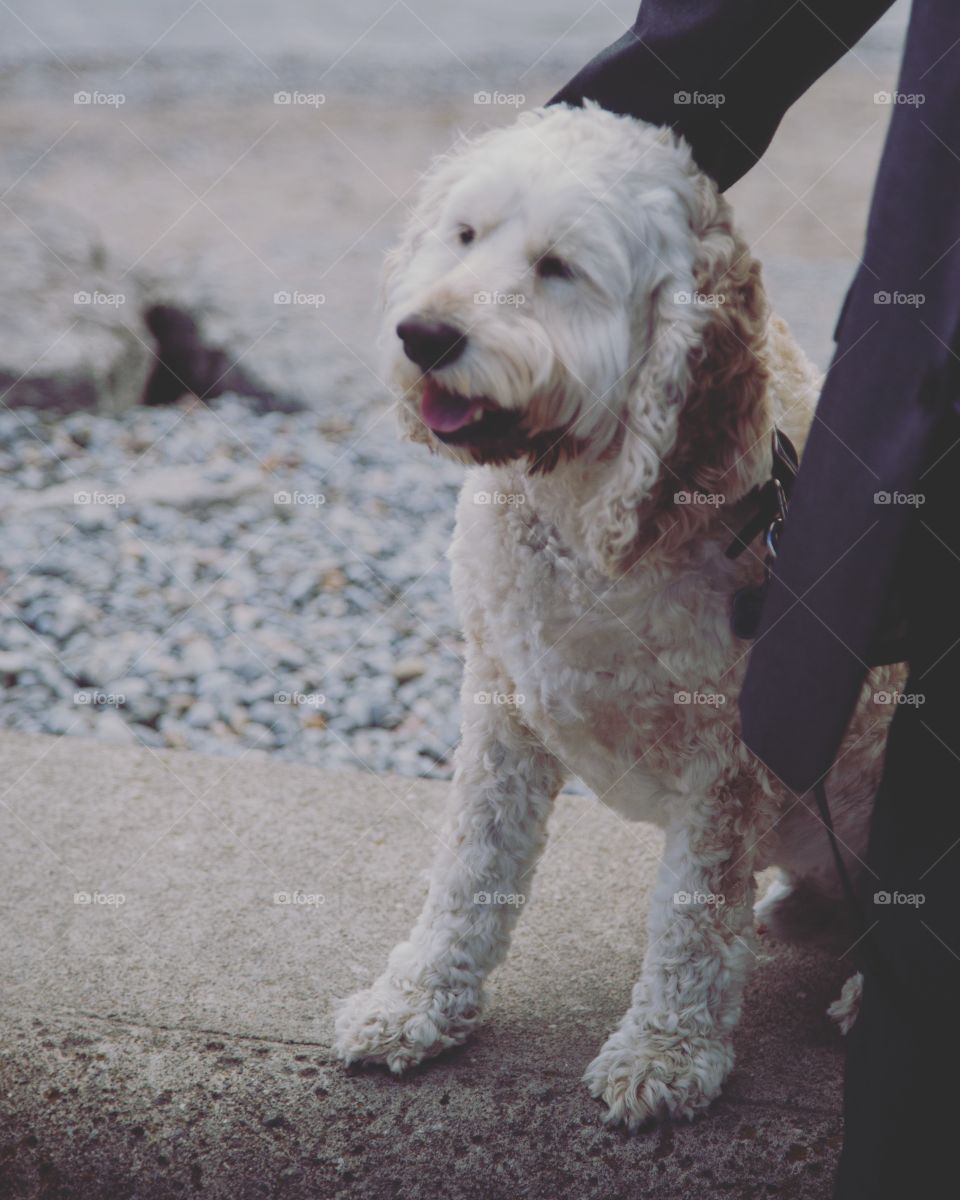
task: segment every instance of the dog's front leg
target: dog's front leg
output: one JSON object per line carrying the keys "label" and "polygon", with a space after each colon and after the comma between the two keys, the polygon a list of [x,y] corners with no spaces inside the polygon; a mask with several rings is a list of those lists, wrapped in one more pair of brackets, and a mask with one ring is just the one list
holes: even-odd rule
{"label": "dog's front leg", "polygon": [[692,1117],[717,1096],[733,1064],[732,1034],[739,1016],[742,994],[752,960],[753,853],[757,832],[738,803],[721,799],[697,803],[669,832],[648,921],[648,944],[639,981],[634,987],[630,1009],[583,1076],[593,1095],[607,1102],[605,1120],[635,1129],[652,1118]]}
{"label": "dog's front leg", "polygon": [[408,940],[393,949],[385,973],[370,988],[343,1001],[336,1022],[336,1052],[344,1062],[384,1063],[396,1073],[465,1040],[480,1019],[485,976],[505,958],[513,926],[530,884],[532,869],[543,846],[547,815],[564,778],[557,762],[521,724],[507,705],[476,703],[473,683],[464,689],[464,717],[448,822],[433,869],[426,904]]}

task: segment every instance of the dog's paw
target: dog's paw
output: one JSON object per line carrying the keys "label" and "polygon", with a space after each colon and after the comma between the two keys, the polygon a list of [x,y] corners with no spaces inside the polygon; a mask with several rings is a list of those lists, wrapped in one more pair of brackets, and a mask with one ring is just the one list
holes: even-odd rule
{"label": "dog's paw", "polygon": [[625,1124],[632,1132],[650,1121],[668,1118],[690,1118],[707,1107],[718,1094],[733,1065],[732,1045],[727,1040],[652,1031],[633,1030],[628,1034],[618,1030],[608,1040],[583,1077],[592,1095],[608,1105],[603,1120],[609,1124]]}
{"label": "dog's paw", "polygon": [[828,1016],[835,1021],[843,1035],[847,1034],[856,1022],[860,1010],[863,982],[863,974],[858,972],[846,980],[839,997],[827,1009]]}
{"label": "dog's paw", "polygon": [[434,992],[395,977],[384,977],[371,987],[340,1002],[335,1023],[334,1048],[338,1058],[346,1064],[384,1064],[396,1075],[446,1049],[464,1042],[480,1019],[478,997]]}

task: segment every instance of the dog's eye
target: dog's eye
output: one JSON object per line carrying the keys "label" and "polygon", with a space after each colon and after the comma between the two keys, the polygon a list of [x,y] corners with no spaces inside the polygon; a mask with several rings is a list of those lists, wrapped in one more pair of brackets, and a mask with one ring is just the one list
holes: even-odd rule
{"label": "dog's eye", "polygon": [[458,239],[462,245],[469,245],[475,238],[475,231],[471,226],[462,225],[458,231]]}
{"label": "dog's eye", "polygon": [[536,261],[535,265],[537,274],[540,278],[559,278],[568,279],[572,277],[572,272],[570,268],[562,259],[555,255],[544,255]]}

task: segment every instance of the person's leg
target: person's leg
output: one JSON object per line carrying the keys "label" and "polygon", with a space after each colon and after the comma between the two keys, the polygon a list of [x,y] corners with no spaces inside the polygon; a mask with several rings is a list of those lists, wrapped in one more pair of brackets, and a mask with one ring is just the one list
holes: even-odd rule
{"label": "person's leg", "polygon": [[[851,1036],[845,1091],[845,1141],[836,1184],[835,1200],[922,1196],[927,1200],[958,1194],[954,1165],[960,1101],[960,521],[960,449],[953,448],[920,483],[926,502],[920,506],[908,569],[912,672],[891,730],[883,778],[872,821],[868,859],[872,872],[864,906],[870,934],[904,996],[899,1002],[883,976],[866,967],[862,1010]],[[939,440],[940,454],[960,437],[958,424],[952,421]]]}
{"label": "person's leg", "polygon": [[[894,723],[884,782],[877,800],[871,837],[870,864],[879,875],[864,903],[870,933],[910,1004],[905,1014],[885,979],[866,967],[861,1011],[850,1037],[845,1094],[845,1138],[835,1194],[837,1200],[878,1200],[882,1197],[924,1196],[925,1200],[956,1195],[955,1167],[943,1174],[955,1157],[960,1098],[960,944],[960,799],[960,763],[922,724],[930,714],[920,711]],[[923,903],[894,902],[894,896],[916,896]],[[960,725],[954,724],[952,743],[960,743]],[[891,903],[874,903],[876,894],[891,896]]]}

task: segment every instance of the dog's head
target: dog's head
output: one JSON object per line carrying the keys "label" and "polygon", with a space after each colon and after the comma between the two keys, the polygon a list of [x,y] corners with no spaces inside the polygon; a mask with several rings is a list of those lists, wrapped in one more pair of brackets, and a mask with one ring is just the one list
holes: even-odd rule
{"label": "dog's head", "polygon": [[424,179],[414,218],[386,263],[385,302],[391,376],[400,394],[405,433],[470,464],[524,459],[531,472],[551,470],[568,457],[609,464],[583,511],[597,565],[611,573],[627,567],[676,493],[700,488],[736,500],[755,483],[766,451],[762,348],[766,311],[757,265],[733,230],[728,207],[673,133],[589,106],[585,109],[551,108],[524,115],[515,125],[487,133],[437,161]]}

